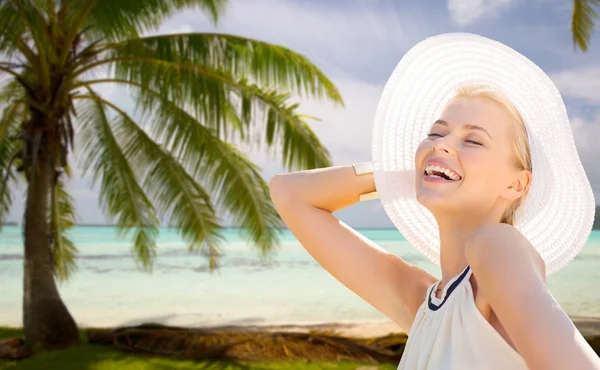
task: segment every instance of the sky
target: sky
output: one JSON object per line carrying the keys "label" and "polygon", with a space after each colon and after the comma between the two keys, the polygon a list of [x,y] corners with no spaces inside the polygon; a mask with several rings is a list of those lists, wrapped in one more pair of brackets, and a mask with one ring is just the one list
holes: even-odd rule
{"label": "sky", "polygon": [[[341,108],[325,102],[303,101],[299,111],[321,118],[321,122],[311,121],[311,127],[331,153],[334,166],[371,160],[371,137],[374,114],[385,82],[405,52],[418,42],[430,36],[448,32],[465,32],[476,33],[502,42],[528,57],[546,72],[558,87],[566,104],[580,158],[595,193],[596,203],[600,203],[600,126],[600,21],[586,53],[574,49],[569,28],[573,2],[562,0],[433,0],[408,1],[386,0],[233,0],[215,27],[202,12],[191,10],[178,13],[163,23],[155,33],[214,32],[240,35],[285,46],[306,56],[334,82],[343,96],[345,107]],[[98,187],[90,185],[90,178],[73,178],[68,186],[75,200],[79,223],[113,223],[104,214],[98,202]],[[336,216],[353,227],[393,228],[378,199],[358,203],[337,212]],[[275,174],[289,172],[281,164],[281,157],[273,159],[262,153],[241,148],[261,168],[263,177],[268,183]],[[23,211],[23,186],[15,194],[15,202],[7,220],[21,222]],[[127,95],[113,88],[103,87],[102,94],[121,104],[129,104]],[[79,168],[74,175],[82,175]]]}

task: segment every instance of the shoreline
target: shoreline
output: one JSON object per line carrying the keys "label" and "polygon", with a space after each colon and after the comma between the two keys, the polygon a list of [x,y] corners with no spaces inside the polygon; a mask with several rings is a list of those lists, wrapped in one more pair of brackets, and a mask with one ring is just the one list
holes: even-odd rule
{"label": "shoreline", "polygon": [[[389,320],[381,321],[346,321],[324,322],[284,322],[264,324],[220,325],[192,326],[162,324],[158,322],[146,322],[149,323],[181,328],[222,330],[267,331],[272,332],[276,331],[287,332],[307,333],[311,331],[330,332],[334,334],[348,337],[365,338],[381,337],[392,334],[407,334],[397,324]],[[586,339],[600,337],[600,317],[572,316],[571,319],[577,328]],[[79,328],[84,330],[91,329],[107,329],[131,326],[138,326],[135,325],[98,326],[84,325],[80,325]],[[21,328],[19,327],[4,326],[11,328]]]}

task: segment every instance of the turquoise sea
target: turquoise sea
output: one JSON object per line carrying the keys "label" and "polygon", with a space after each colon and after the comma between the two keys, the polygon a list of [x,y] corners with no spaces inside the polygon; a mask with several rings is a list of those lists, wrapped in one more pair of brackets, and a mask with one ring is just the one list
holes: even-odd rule
{"label": "turquoise sea", "polygon": [[[79,249],[78,272],[66,283],[59,286],[60,292],[77,322],[82,326],[129,325],[151,321],[174,325],[200,326],[207,325],[339,322],[346,321],[387,321],[385,317],[328,274],[302,247],[288,229],[282,230],[281,247],[273,252],[268,260],[260,258],[258,252],[247,243],[240,229],[231,228],[226,231],[227,242],[218,272],[212,274],[208,272],[206,258],[198,253],[191,254],[175,229],[161,229],[154,271],[151,275],[138,270],[131,254],[129,240],[118,238],[114,227],[88,227],[78,226],[71,231],[72,237]],[[548,278],[551,293],[570,315],[589,316],[600,316],[600,297],[598,285],[600,278],[600,231],[594,231],[580,254],[566,267]],[[23,247],[20,228],[16,226],[5,226],[0,234],[0,325],[20,326],[22,314]],[[396,229],[356,229],[362,234],[384,248],[440,277],[438,269],[413,249]]]}

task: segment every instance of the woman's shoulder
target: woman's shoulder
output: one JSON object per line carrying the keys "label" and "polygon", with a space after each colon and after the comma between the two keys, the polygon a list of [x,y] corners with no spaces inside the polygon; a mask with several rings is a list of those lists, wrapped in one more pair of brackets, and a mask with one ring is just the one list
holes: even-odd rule
{"label": "woman's shoulder", "polygon": [[[514,342],[507,333],[506,326],[515,327],[514,318],[524,313],[523,306],[531,306],[531,298],[523,299],[523,295],[530,295],[532,289],[545,289],[539,283],[540,277],[546,286],[545,263],[539,253],[522,233],[512,225],[504,224],[484,226],[474,234],[466,244],[465,255],[472,271],[471,282],[475,304],[480,313],[493,328],[512,348],[516,350]],[[497,313],[498,308],[504,313],[502,322]]]}
{"label": "woman's shoulder", "polygon": [[515,271],[516,264],[520,266],[520,271],[532,270],[543,278],[546,283],[546,265],[541,255],[531,243],[518,229],[511,225],[499,223],[500,224],[487,225],[482,227],[475,232],[467,242],[465,249],[465,256],[475,275],[487,274],[504,275]]}

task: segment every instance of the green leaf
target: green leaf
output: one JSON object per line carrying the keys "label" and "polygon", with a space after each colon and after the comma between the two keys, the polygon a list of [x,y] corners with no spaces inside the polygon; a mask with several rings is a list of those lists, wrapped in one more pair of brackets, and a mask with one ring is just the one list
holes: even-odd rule
{"label": "green leaf", "polygon": [[27,37],[24,37],[25,40],[30,37],[35,47],[35,56],[38,66],[36,79],[42,82],[45,88],[50,88],[50,64],[54,63],[58,60],[58,56],[56,52],[56,46],[51,34],[47,32],[49,27],[48,20],[42,9],[33,1],[12,1],[16,6],[20,19],[24,23]]}
{"label": "green leaf", "polygon": [[[210,129],[204,126],[190,114],[156,92],[141,90],[136,95],[136,100],[142,109],[142,113],[151,123],[144,128],[154,134],[158,141],[168,143],[167,147],[173,154],[189,171],[196,180],[206,182],[217,199],[218,208],[227,210],[232,216],[235,224],[247,227],[254,247],[258,248],[264,255],[277,245],[277,231],[282,225],[281,220],[270,199],[268,185],[261,176],[261,169],[251,161],[233,145],[220,140]],[[160,125],[153,124],[160,121]]]}
{"label": "green leaf", "polygon": [[85,175],[89,169],[93,172],[92,182],[95,183],[101,179],[100,200],[104,209],[111,218],[116,217],[121,235],[134,228],[134,249],[144,269],[151,271],[156,247],[155,239],[158,234],[158,220],[155,215],[154,207],[135,177],[135,173],[132,164],[119,144],[115,133],[112,131],[119,127],[112,124],[105,110],[106,102],[88,88],[90,94],[85,98],[92,101],[84,103],[79,113],[80,133],[80,138],[82,142],[82,166]]}
{"label": "green leaf", "polygon": [[[246,80],[235,81],[232,77],[222,72],[180,67],[174,63],[154,62],[137,63],[135,67],[129,68],[129,63],[124,62],[119,65],[116,79],[111,79],[83,82],[89,84],[107,82],[120,83],[147,91],[160,91],[160,95],[177,107],[190,107],[193,117],[221,137],[229,137],[232,128],[241,132],[243,138],[253,128],[256,133],[266,132],[265,141],[269,147],[280,142],[284,165],[290,169],[320,168],[331,165],[330,155],[306,122],[303,115],[296,113],[297,105],[288,103],[290,95],[260,88],[256,85],[249,84]],[[136,100],[137,106],[147,113],[152,111],[155,106],[154,101],[142,98]],[[260,122],[266,120],[266,130],[261,127],[250,127],[254,123]],[[169,119],[164,114],[162,119]]]}
{"label": "green leaf", "polygon": [[13,105],[15,100],[22,99],[25,97],[25,91],[20,83],[16,79],[12,78],[8,78],[0,87],[0,105],[4,106]]}
{"label": "green leaf", "polygon": [[50,214],[50,218],[49,222],[51,239],[50,244],[54,275],[61,283],[66,281],[70,277],[77,271],[76,258],[78,251],[76,247],[70,238],[67,232],[74,226],[76,219],[76,212],[73,203],[73,199],[68,193],[65,188],[64,182],[60,177],[54,187],[51,195]]}
{"label": "green leaf", "polygon": [[182,165],[164,148],[157,143],[141,128],[133,123],[129,116],[122,113],[118,133],[120,138],[127,139],[126,146],[128,154],[132,155],[137,154],[138,170],[146,174],[143,185],[156,204],[160,213],[164,217],[169,217],[169,225],[178,227],[183,238],[188,241],[190,250],[198,250],[206,247],[212,256],[219,253],[220,245],[225,239],[221,233],[222,228],[211,203],[210,197],[202,187],[190,176]]}
{"label": "green leaf", "polygon": [[93,7],[85,19],[84,26],[89,27],[93,40],[100,37],[112,40],[120,40],[139,37],[143,33],[157,29],[165,20],[180,10],[192,8],[198,9],[206,13],[215,24],[218,18],[223,12],[228,1],[224,0],[114,0],[69,0],[69,6],[77,10],[88,7],[90,1],[94,2]]}
{"label": "green leaf", "polygon": [[[342,97],[335,86],[318,67],[313,64],[304,56],[285,47],[235,35],[204,33],[190,33],[175,35],[161,35],[125,41],[113,46],[111,58],[135,58],[136,62],[127,64],[124,69],[136,68],[139,59],[162,61],[202,70],[206,75],[229,76],[234,80],[246,78],[261,86],[285,91],[307,97],[324,98],[343,105]],[[181,78],[182,84],[187,82],[186,78]]]}
{"label": "green leaf", "polygon": [[19,123],[22,113],[22,104],[15,103],[5,107],[0,118],[0,209],[0,228],[5,215],[9,212],[13,202],[10,186],[11,182],[16,180],[14,161],[20,149],[19,145],[13,140],[8,139],[8,137],[17,133],[20,127]]}
{"label": "green leaf", "polygon": [[[243,87],[244,94],[240,96],[241,102],[237,108],[242,120],[255,120],[259,117],[265,117],[265,130],[255,130],[266,134],[264,140],[269,147],[277,145],[282,155],[283,165],[290,171],[302,169],[310,169],[328,167],[332,165],[330,154],[326,147],[321,142],[304,118],[314,118],[297,113],[298,103],[288,103],[290,96],[286,93],[279,93],[273,90],[266,90],[242,80],[237,83]],[[252,114],[258,109],[258,114]]]}
{"label": "green leaf", "polygon": [[583,52],[587,51],[588,44],[595,25],[595,21],[599,16],[593,7],[597,7],[600,6],[600,0],[574,0],[574,6],[572,16],[571,28],[574,46],[579,47]]}
{"label": "green leaf", "polygon": [[[260,173],[260,169],[250,161],[232,145],[222,141],[210,128],[203,125],[192,114],[157,92],[123,80],[109,80],[115,83],[131,87],[138,110],[145,124],[142,128],[159,142],[164,144],[163,149],[169,151],[183,165],[196,181],[205,181],[217,198],[219,208],[225,208],[232,215],[236,224],[247,226],[254,245],[265,254],[277,244],[275,230],[281,227],[281,219],[271,203],[267,185]],[[260,96],[261,100],[257,104],[269,112],[271,124],[280,136],[286,137],[287,155],[283,158],[299,158],[294,165],[322,167],[330,165],[329,152],[320,145],[318,138],[294,111],[297,106],[284,104],[286,96],[261,91],[255,86],[245,86],[248,91],[253,91],[253,96]],[[88,81],[89,84],[107,82],[108,80]],[[137,146],[132,152],[141,152],[145,150]],[[129,134],[119,134],[118,137],[127,137]],[[142,141],[136,140],[136,144],[141,145]],[[136,157],[136,163],[140,163],[140,159]]]}
{"label": "green leaf", "polygon": [[4,109],[2,115],[0,118],[0,145],[9,144],[15,144],[11,142],[13,140],[7,140],[10,134],[16,134],[23,117],[23,103],[18,102],[7,105]]}
{"label": "green leaf", "polygon": [[0,52],[10,58],[16,50],[16,44],[17,40],[25,31],[25,24],[22,20],[20,15],[12,0],[0,0]]}
{"label": "green leaf", "polygon": [[[225,239],[221,233],[222,227],[219,222],[209,196],[195,180],[188,174],[184,168],[171,154],[152,139],[130,116],[115,105],[106,101],[102,103],[108,106],[119,115],[115,127],[114,134],[123,150],[123,155],[131,163],[135,163],[135,171],[142,180],[142,186],[157,206],[157,211],[162,218],[169,218],[169,226],[177,227],[183,238],[188,241],[190,250],[206,250],[210,257],[210,270],[216,268],[216,258],[220,253],[220,245]],[[77,98],[86,98],[84,95]]]}

